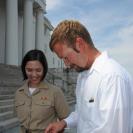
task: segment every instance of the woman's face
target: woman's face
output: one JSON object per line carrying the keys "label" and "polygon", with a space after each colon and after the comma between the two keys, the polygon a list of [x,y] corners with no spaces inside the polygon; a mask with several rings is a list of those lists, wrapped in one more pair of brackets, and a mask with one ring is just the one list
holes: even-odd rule
{"label": "woman's face", "polygon": [[29,86],[32,87],[36,87],[40,82],[43,76],[43,73],[44,69],[43,71],[43,66],[39,61],[35,60],[33,61],[28,61],[25,67],[26,74],[28,79]]}

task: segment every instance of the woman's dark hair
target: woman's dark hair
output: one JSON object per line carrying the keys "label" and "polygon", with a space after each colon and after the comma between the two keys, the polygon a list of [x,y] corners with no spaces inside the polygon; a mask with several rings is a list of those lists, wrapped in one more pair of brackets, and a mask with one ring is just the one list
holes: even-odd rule
{"label": "woman's dark hair", "polygon": [[41,80],[43,80],[44,79],[46,75],[48,70],[48,66],[46,58],[44,54],[41,50],[38,50],[34,49],[36,50],[31,50],[26,53],[23,59],[21,64],[21,68],[24,80],[27,79],[26,70],[25,72],[25,67],[28,61],[33,61],[37,60],[38,61],[42,64],[43,68],[43,75]]}

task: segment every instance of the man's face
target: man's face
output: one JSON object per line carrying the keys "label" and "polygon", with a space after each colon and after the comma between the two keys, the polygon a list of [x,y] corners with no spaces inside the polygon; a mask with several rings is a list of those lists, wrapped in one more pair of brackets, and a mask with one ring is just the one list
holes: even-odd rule
{"label": "man's face", "polygon": [[78,72],[80,72],[86,69],[83,67],[84,58],[83,60],[81,53],[80,55],[80,52],[75,51],[73,48],[67,46],[66,44],[56,43],[54,46],[53,51],[54,49],[54,51],[61,60],[62,58],[65,64],[68,68],[74,69]]}

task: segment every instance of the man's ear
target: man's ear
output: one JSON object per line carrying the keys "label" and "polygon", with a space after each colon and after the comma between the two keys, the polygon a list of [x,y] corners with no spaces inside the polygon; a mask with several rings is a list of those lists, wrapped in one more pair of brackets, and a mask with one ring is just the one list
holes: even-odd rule
{"label": "man's ear", "polygon": [[75,42],[76,46],[76,50],[80,52],[80,50],[84,47],[83,40],[81,37],[77,37],[76,40],[76,44]]}

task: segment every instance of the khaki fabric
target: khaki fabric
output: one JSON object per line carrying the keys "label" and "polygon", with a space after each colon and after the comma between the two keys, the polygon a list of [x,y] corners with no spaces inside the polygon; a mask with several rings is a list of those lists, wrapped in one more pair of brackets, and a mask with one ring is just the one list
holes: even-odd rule
{"label": "khaki fabric", "polygon": [[[44,133],[45,130],[43,130],[45,129],[41,130],[37,129],[39,130],[30,130],[29,133]],[[21,128],[20,126],[20,133],[26,133],[26,129],[22,126]]]}
{"label": "khaki fabric", "polygon": [[[67,117],[69,113],[69,110],[68,105],[62,92],[61,89],[54,87],[54,86],[47,83],[41,82],[38,86],[36,90],[34,91],[32,95],[30,95],[27,81],[26,82],[21,88],[20,88],[16,91],[15,98],[15,107],[20,123],[20,125],[24,127],[25,128],[33,130],[38,130],[36,133],[40,133],[39,132],[39,130],[45,129],[48,125],[49,123],[57,121],[57,119],[63,119]],[[23,133],[22,131],[21,129],[21,133]]]}

